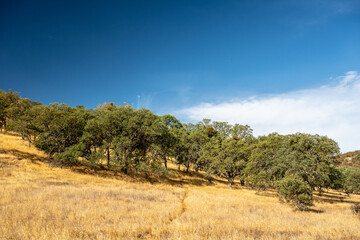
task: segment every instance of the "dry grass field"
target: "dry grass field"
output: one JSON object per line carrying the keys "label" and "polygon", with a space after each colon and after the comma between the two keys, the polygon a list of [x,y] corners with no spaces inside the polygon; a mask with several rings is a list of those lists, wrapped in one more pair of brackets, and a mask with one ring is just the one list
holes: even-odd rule
{"label": "dry grass field", "polygon": [[259,192],[237,186],[232,190],[219,178],[211,186],[197,174],[188,175],[176,171],[174,165],[171,177],[148,182],[136,177],[117,175],[105,171],[96,173],[85,169],[62,169],[49,166],[46,162],[46,156],[34,148],[30,148],[17,136],[0,134],[0,239],[345,239],[360,239],[360,218],[351,212],[350,207],[354,202],[360,202],[360,196],[354,195],[349,196],[336,192],[326,192],[321,196],[315,195],[315,204],[310,211],[300,212],[281,202],[273,191]]}

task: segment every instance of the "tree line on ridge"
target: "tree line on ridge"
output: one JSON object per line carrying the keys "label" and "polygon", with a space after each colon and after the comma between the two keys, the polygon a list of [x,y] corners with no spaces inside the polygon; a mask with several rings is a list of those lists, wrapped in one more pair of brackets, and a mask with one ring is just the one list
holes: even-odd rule
{"label": "tree line on ridge", "polygon": [[339,153],[338,143],[325,136],[300,133],[285,135],[274,133],[264,136],[254,137],[251,126],[213,121],[205,119],[195,124],[189,123],[182,123],[172,115],[159,116],[146,109],[136,109],[128,105],[121,106],[111,103],[100,105],[95,109],[86,109],[82,106],[72,107],[65,104],[51,104],[47,106],[21,97],[13,91],[5,92],[0,90],[0,131],[17,131],[29,145],[33,145],[47,153],[52,163],[61,166],[85,165],[93,167],[101,167],[124,173],[137,172],[167,174],[168,161],[172,158],[179,167],[184,166],[187,171],[202,171],[206,179],[210,182],[217,176],[227,179],[230,189],[237,178],[241,185],[259,189],[274,188],[286,200],[302,210],[312,204],[314,189],[321,191],[325,188],[339,189],[349,193],[360,193],[360,169],[352,167],[337,167],[335,158]]}

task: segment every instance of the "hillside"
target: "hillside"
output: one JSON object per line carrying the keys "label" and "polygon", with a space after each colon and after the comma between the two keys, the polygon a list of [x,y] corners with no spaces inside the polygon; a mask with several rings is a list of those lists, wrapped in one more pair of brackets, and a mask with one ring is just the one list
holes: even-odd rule
{"label": "hillside", "polygon": [[358,155],[360,154],[360,150],[357,151],[349,152],[342,154],[338,155],[337,158],[337,162],[338,162],[340,166],[346,166],[359,167],[360,169],[360,162],[358,159]]}
{"label": "hillside", "polygon": [[85,168],[64,169],[52,167],[47,163],[45,154],[32,147],[30,148],[17,136],[0,134],[0,239],[360,239],[359,218],[351,213],[350,206],[360,200],[358,195],[347,195],[337,192],[326,192],[321,196],[315,193],[315,205],[307,212],[296,211],[286,204],[280,202],[275,192],[270,190],[258,193],[254,190],[241,187],[239,183],[231,190],[223,179],[217,179],[211,186],[198,174],[189,175],[177,170],[175,166],[170,165],[172,175],[167,178],[155,178],[147,181],[138,176],[116,175],[105,170],[96,171]]}

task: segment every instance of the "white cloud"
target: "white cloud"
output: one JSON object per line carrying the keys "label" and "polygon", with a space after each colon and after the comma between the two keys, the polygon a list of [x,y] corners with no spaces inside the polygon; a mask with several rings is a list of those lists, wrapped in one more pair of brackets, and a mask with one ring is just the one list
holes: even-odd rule
{"label": "white cloud", "polygon": [[343,152],[351,151],[360,149],[360,75],[355,71],[349,71],[343,76],[336,78],[336,84],[323,86],[316,89],[310,89],[269,96],[261,97],[256,96],[245,99],[232,99],[226,102],[218,103],[204,103],[188,108],[184,109],[177,113],[183,118],[194,121],[198,121],[207,118],[218,121],[226,121],[233,124],[237,123],[250,125],[254,130],[254,135],[265,135],[272,132],[277,132],[281,134],[287,134],[301,132],[315,134],[325,135],[337,141],[340,147]]}

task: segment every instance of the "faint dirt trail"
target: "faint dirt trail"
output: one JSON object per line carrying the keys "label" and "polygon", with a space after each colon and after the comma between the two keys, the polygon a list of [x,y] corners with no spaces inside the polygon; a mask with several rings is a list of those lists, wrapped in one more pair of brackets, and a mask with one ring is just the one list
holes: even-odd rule
{"label": "faint dirt trail", "polygon": [[170,216],[168,220],[164,222],[166,223],[164,224],[168,224],[170,223],[177,218],[179,218],[186,210],[186,206],[185,201],[188,196],[189,192],[189,191],[190,190],[186,189],[184,194],[181,200],[180,201],[181,205],[180,212],[176,214],[176,213]]}
{"label": "faint dirt trail", "polygon": [[180,200],[180,210],[175,212],[171,213],[168,219],[167,219],[163,222],[163,226],[155,231],[151,229],[145,233],[144,234],[140,234],[139,233],[138,238],[143,239],[141,238],[150,239],[163,239],[165,234],[166,236],[167,234],[167,225],[174,221],[174,220],[178,218],[185,212],[187,208],[185,202],[186,198],[187,198],[189,193],[189,189],[187,188],[186,187],[185,192]]}

